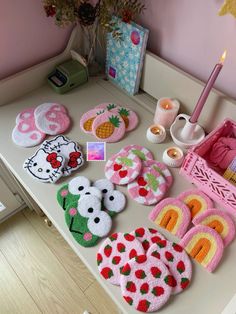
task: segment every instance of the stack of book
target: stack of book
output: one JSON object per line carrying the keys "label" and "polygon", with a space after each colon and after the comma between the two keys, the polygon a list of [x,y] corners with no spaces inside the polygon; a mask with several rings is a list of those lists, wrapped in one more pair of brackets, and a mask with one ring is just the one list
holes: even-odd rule
{"label": "stack of book", "polygon": [[149,31],[146,29],[134,23],[129,23],[121,22],[123,21],[115,16],[113,19],[122,34],[121,40],[113,38],[112,33],[108,33],[107,38],[106,68],[106,73],[108,78],[124,90],[130,94],[133,95],[138,92],[143,64],[146,48]]}

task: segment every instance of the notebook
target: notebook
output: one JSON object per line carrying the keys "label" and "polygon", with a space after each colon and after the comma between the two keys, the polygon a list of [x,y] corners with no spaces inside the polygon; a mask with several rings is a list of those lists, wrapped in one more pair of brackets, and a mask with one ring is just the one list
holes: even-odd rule
{"label": "notebook", "polygon": [[107,77],[120,87],[125,90],[130,94],[133,95],[138,92],[143,64],[146,48],[149,31],[133,22],[130,24],[123,22],[118,17],[113,17],[113,19],[117,24],[122,34],[122,40],[114,39],[111,33],[108,33],[107,38],[106,66],[106,71]]}

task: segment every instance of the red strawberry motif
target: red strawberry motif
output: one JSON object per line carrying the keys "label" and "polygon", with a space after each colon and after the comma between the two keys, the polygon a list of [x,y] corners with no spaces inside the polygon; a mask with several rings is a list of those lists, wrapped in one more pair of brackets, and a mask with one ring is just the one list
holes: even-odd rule
{"label": "red strawberry motif", "polygon": [[128,171],[126,170],[121,170],[123,171],[119,171],[119,176],[122,178],[126,177],[128,173]]}
{"label": "red strawberry motif", "polygon": [[147,259],[146,255],[138,255],[140,256],[136,256],[135,259],[137,263],[142,264],[140,263],[145,263]]}
{"label": "red strawberry motif", "polygon": [[162,274],[161,270],[157,267],[151,267],[151,272],[154,278],[160,278],[161,274]]}
{"label": "red strawberry motif", "polygon": [[142,243],[142,245],[145,251],[147,251],[149,249],[150,245],[149,241],[148,240],[144,240]]}
{"label": "red strawberry motif", "polygon": [[155,236],[151,238],[152,243],[157,243],[162,240],[161,239],[159,236]]}
{"label": "red strawberry motif", "polygon": [[168,251],[166,251],[165,254],[165,258],[166,258],[168,262],[173,262],[174,258],[173,254]]}
{"label": "red strawberry motif", "polygon": [[145,233],[145,229],[143,228],[139,228],[135,230],[135,236],[138,237],[143,237]]}
{"label": "red strawberry motif", "polygon": [[122,243],[118,243],[117,246],[117,250],[121,253],[125,252],[126,250],[125,245]]}
{"label": "red strawberry motif", "polygon": [[132,249],[129,254],[129,259],[131,259],[137,256],[137,251],[134,249]]}
{"label": "red strawberry motif", "polygon": [[123,297],[128,304],[131,305],[133,304],[133,299],[131,297],[127,296],[123,296]]}
{"label": "red strawberry motif", "polygon": [[123,275],[128,276],[130,274],[131,270],[131,268],[129,264],[127,262],[121,269],[120,273]]}
{"label": "red strawberry motif", "polygon": [[177,265],[177,269],[180,274],[182,274],[185,270],[185,265],[183,261],[179,261]]}
{"label": "red strawberry motif", "polygon": [[131,282],[133,281],[128,281],[126,285],[126,290],[130,292],[134,292],[132,293],[136,292],[136,287],[135,283]]}
{"label": "red strawberry motif", "polygon": [[131,242],[136,238],[134,236],[128,233],[126,233],[125,232],[124,237],[127,241]]}
{"label": "red strawberry motif", "polygon": [[153,251],[151,255],[152,256],[156,258],[160,259],[160,253],[157,251]]}
{"label": "red strawberry motif", "polygon": [[113,233],[109,238],[112,242],[113,241],[117,240],[118,234],[117,233]]}
{"label": "red strawberry motif", "polygon": [[182,278],[181,281],[181,288],[184,289],[188,286],[190,282],[188,278]]}
{"label": "red strawberry motif", "polygon": [[139,186],[143,186],[147,185],[147,183],[143,177],[139,177],[137,181]]}
{"label": "red strawberry motif", "polygon": [[119,256],[114,256],[112,260],[112,264],[117,265],[120,263],[121,259],[121,257]]}
{"label": "red strawberry motif", "polygon": [[112,277],[113,276],[114,276],[112,269],[108,267],[106,267],[102,269],[101,274],[105,279],[108,279]]}
{"label": "red strawberry motif", "polygon": [[167,275],[164,279],[165,283],[171,287],[176,287],[177,283],[175,278],[171,275]]}
{"label": "red strawberry motif", "polygon": [[146,276],[145,271],[144,271],[140,269],[135,271],[135,276],[139,279],[144,279]]}
{"label": "red strawberry motif", "polygon": [[149,290],[149,286],[148,283],[143,283],[140,288],[140,291],[142,295],[145,294],[147,294]]}
{"label": "red strawberry motif", "polygon": [[122,169],[122,165],[118,164],[114,164],[113,167],[114,171],[120,171],[118,170]]}
{"label": "red strawberry motif", "polygon": [[145,300],[140,300],[138,305],[137,308],[138,311],[147,312],[149,307],[151,303],[148,301],[144,299]]}
{"label": "red strawberry motif", "polygon": [[139,195],[143,197],[147,196],[148,192],[149,191],[144,188],[140,188],[139,191]]}
{"label": "red strawberry motif", "polygon": [[173,243],[172,246],[173,247],[175,251],[180,252],[184,251],[183,250],[183,248],[179,245],[175,243]]}
{"label": "red strawberry motif", "polygon": [[154,234],[158,232],[158,231],[152,228],[149,228],[150,233]]}
{"label": "red strawberry motif", "polygon": [[106,257],[110,257],[110,256],[112,252],[112,247],[110,245],[106,245],[104,249],[104,253]]}
{"label": "red strawberry motif", "polygon": [[103,259],[101,254],[99,252],[97,255],[97,264],[98,266],[102,263]]}
{"label": "red strawberry motif", "polygon": [[160,296],[164,294],[164,288],[159,286],[157,286],[152,289],[152,294],[154,294],[156,296]]}
{"label": "red strawberry motif", "polygon": [[157,242],[157,245],[160,247],[158,248],[162,248],[166,247],[167,243],[167,241],[165,240],[161,240]]}

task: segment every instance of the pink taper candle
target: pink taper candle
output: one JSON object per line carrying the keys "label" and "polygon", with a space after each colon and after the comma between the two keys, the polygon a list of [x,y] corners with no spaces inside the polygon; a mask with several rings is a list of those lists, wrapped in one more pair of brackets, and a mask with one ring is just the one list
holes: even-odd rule
{"label": "pink taper candle", "polygon": [[226,51],[225,51],[222,56],[219,62],[219,63],[216,64],[210,76],[204,89],[203,90],[201,95],[197,103],[189,121],[192,123],[196,123],[197,122],[201,112],[207,99],[210,92],[221,70],[223,66],[224,61],[226,56]]}

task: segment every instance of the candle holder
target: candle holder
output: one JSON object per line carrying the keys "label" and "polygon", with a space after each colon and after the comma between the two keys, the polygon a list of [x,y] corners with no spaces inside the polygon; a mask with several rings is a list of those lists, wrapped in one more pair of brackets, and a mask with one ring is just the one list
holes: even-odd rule
{"label": "candle holder", "polygon": [[146,136],[149,142],[156,144],[162,143],[165,140],[166,136],[166,132],[164,127],[160,125],[151,125],[147,130]]}
{"label": "candle holder", "polygon": [[203,129],[199,124],[190,122],[190,116],[185,114],[179,114],[176,118],[170,129],[170,133],[173,140],[177,145],[185,149],[188,149],[194,146],[199,143],[204,139],[205,135],[205,133]]}
{"label": "candle holder", "polygon": [[184,154],[182,150],[178,147],[170,147],[166,149],[163,154],[163,161],[167,166],[172,167],[179,167],[182,165],[184,158]]}

